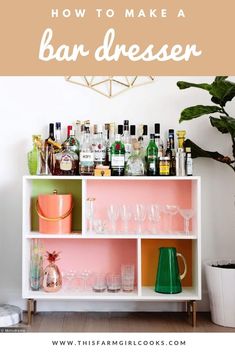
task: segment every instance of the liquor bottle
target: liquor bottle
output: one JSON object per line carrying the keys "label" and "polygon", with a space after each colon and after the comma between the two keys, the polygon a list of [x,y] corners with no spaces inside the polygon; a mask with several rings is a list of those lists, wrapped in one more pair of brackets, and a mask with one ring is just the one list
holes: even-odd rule
{"label": "liquor bottle", "polygon": [[61,124],[60,122],[56,122],[55,125],[55,141],[60,144],[62,143],[61,136]]}
{"label": "liquor bottle", "polygon": [[126,163],[125,168],[125,175],[130,176],[143,176],[145,173],[145,162],[141,155],[140,144],[137,140],[133,145],[133,149],[131,154]]}
{"label": "liquor bottle", "polygon": [[129,129],[129,122],[128,120],[124,120],[124,129],[123,133],[122,142],[124,143],[125,149],[125,162],[127,161],[131,154],[131,141]]}
{"label": "liquor bottle", "polygon": [[105,165],[106,155],[106,149],[105,140],[103,136],[103,132],[102,125],[98,125],[96,131],[97,131],[96,135],[97,135],[94,141],[94,150],[93,148],[94,154],[94,162],[95,166],[101,165]]}
{"label": "liquor bottle", "polygon": [[78,171],[78,155],[70,149],[69,142],[64,142],[64,149],[60,152],[55,155],[56,162],[55,163],[55,167],[53,173],[55,175],[77,175]]}
{"label": "liquor bottle", "polygon": [[70,126],[68,126],[68,131],[67,138],[65,142],[68,142],[69,144],[69,149],[74,152],[79,156],[80,148],[79,142],[78,141],[75,136],[75,130],[70,128],[72,127]]}
{"label": "liquor bottle", "polygon": [[173,149],[175,148],[174,135],[174,129],[169,129],[169,135],[168,136],[170,144],[170,148]]}
{"label": "liquor bottle", "polygon": [[65,140],[68,140],[70,136],[71,132],[72,128],[73,129],[72,125],[68,125],[67,128],[67,139]]}
{"label": "liquor bottle", "polygon": [[190,147],[186,147],[186,160],[185,165],[186,175],[188,176],[192,176],[193,174],[193,162],[191,153],[191,149]]}
{"label": "liquor bottle", "polygon": [[110,123],[109,126],[109,131],[107,136],[106,149],[107,149],[106,152],[107,156],[106,157],[108,163],[106,164],[109,165],[111,168],[111,147],[112,145],[115,141],[115,123]]}
{"label": "liquor bottle", "polygon": [[49,136],[45,141],[45,147],[50,144],[48,144],[48,139],[50,139],[54,141],[55,141],[54,130],[54,125],[55,124],[51,123],[49,125]]}
{"label": "liquor bottle", "polygon": [[77,120],[76,119],[75,128],[75,135],[76,139],[80,142],[81,136],[81,121]]}
{"label": "liquor bottle", "polygon": [[147,173],[147,175],[152,176],[156,176],[157,174],[157,163],[158,149],[155,142],[155,138],[154,134],[150,134],[150,139],[146,152]]}
{"label": "liquor bottle", "polygon": [[111,172],[112,176],[122,176],[124,175],[125,157],[125,147],[122,141],[121,142],[121,138],[120,134],[117,134],[114,142],[111,147]]}
{"label": "liquor bottle", "polygon": [[123,134],[123,125],[118,125],[118,132],[117,132],[122,138]]}
{"label": "liquor bottle", "polygon": [[31,151],[27,153],[28,165],[29,172],[31,175],[35,175],[40,174],[40,165],[39,167],[40,161],[40,152],[38,148],[38,142],[42,141],[41,140],[41,135],[33,135],[32,138],[33,143],[33,147]]}
{"label": "liquor bottle", "polygon": [[94,175],[94,153],[93,153],[91,140],[89,128],[87,125],[84,132],[83,143],[81,147],[80,154],[79,171],[80,175],[83,175],[87,176]]}
{"label": "liquor bottle", "polygon": [[178,142],[178,148],[180,148],[184,149],[184,144],[186,133],[186,131],[184,130],[179,130],[175,133],[177,134]]}
{"label": "liquor bottle", "polygon": [[132,147],[133,149],[133,144],[137,142],[139,141],[137,141],[136,132],[136,125],[130,125],[130,134]]}
{"label": "liquor bottle", "polygon": [[163,143],[163,142],[160,136],[160,123],[155,123],[154,127],[155,129],[155,142],[158,148],[158,158],[163,157],[164,152]]}
{"label": "liquor bottle", "polygon": [[143,125],[143,132],[142,137],[143,135],[143,142],[146,149],[147,147],[149,142],[148,137],[148,125]]}

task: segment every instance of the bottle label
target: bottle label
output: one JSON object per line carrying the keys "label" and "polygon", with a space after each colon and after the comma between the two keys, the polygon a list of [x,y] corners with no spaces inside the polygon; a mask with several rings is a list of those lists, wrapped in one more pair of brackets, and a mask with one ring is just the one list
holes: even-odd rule
{"label": "bottle label", "polygon": [[193,173],[192,159],[190,158],[191,159],[187,159],[186,170],[186,174],[187,176],[191,176]]}
{"label": "bottle label", "polygon": [[170,166],[168,165],[160,165],[159,172],[159,173],[162,177],[164,175],[166,176],[170,175]]}
{"label": "bottle label", "polygon": [[128,143],[126,143],[125,146],[125,161],[127,161],[131,154],[131,149],[132,145]]}
{"label": "bottle label", "polygon": [[106,152],[105,147],[103,146],[99,146],[98,144],[94,150],[94,161],[97,163],[103,163],[105,162]]}
{"label": "bottle label", "polygon": [[72,168],[72,163],[71,158],[67,155],[66,155],[62,157],[60,164],[60,170],[65,171],[70,171]]}
{"label": "bottle label", "polygon": [[125,164],[125,156],[123,155],[112,155],[111,160],[111,166],[114,167],[119,167],[123,168]]}
{"label": "bottle label", "polygon": [[81,152],[80,155],[80,162],[82,166],[92,166],[94,163],[94,154],[91,152]]}

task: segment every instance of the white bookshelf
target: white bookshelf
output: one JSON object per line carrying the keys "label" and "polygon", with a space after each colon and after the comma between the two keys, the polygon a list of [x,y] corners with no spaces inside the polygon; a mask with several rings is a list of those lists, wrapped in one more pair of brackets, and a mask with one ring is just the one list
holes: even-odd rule
{"label": "white bookshelf", "polygon": [[[90,301],[94,300],[113,301],[168,301],[193,301],[201,299],[201,188],[201,182],[200,177],[96,177],[87,177],[75,176],[71,177],[43,176],[23,176],[23,201],[22,232],[23,236],[22,247],[22,297],[29,300],[86,300]],[[136,250],[137,287],[135,291],[130,293],[119,292],[114,294],[106,292],[100,293],[96,293],[91,290],[83,291],[78,289],[74,290],[70,290],[63,288],[59,291],[55,293],[47,293],[42,290],[33,292],[30,288],[29,278],[30,268],[30,246],[32,239],[41,239],[47,241],[54,241],[73,242],[73,246],[78,248],[79,253],[79,246],[84,240],[90,242],[91,246],[96,241],[112,241],[123,242],[127,241],[132,243]],[[109,190],[114,185],[116,190],[119,184],[121,188],[127,184],[129,190],[136,181],[143,191],[147,187],[150,182],[154,192],[155,186],[166,192],[169,198],[171,188],[178,197],[184,192],[183,187],[185,184],[190,191],[189,197],[195,215],[192,221],[192,228],[190,234],[184,234],[182,229],[178,230],[172,234],[165,233],[153,234],[147,230],[140,234],[133,233],[124,235],[121,231],[116,234],[91,234],[87,233],[86,224],[86,199],[89,193],[90,187],[93,191],[97,184],[97,189],[104,188],[104,199],[106,198],[108,203],[110,195],[105,193],[105,185],[109,186]],[[162,294],[154,292],[154,282],[150,286],[145,284],[143,262],[142,254],[146,245],[150,242],[157,248],[159,242],[169,244],[171,241],[188,243],[191,248],[191,282],[190,286],[183,286],[181,294]],[[50,185],[45,190],[57,188],[62,181],[68,191],[71,185],[71,191],[79,189],[80,194],[79,205],[79,229],[73,229],[72,234],[41,234],[35,226],[32,219],[33,205],[32,199],[37,196],[44,184]],[[158,203],[158,196],[156,193],[156,203]],[[77,218],[77,213],[72,216]]]}

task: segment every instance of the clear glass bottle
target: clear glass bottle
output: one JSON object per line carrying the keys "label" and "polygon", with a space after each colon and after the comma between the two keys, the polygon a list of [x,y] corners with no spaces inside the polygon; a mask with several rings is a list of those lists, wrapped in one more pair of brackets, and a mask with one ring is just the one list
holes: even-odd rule
{"label": "clear glass bottle", "polygon": [[141,154],[140,145],[140,143],[139,142],[135,142],[133,145],[133,150],[131,154],[126,163],[125,168],[125,175],[128,176],[143,176],[145,173],[145,162]]}
{"label": "clear glass bottle", "polygon": [[147,175],[152,176],[156,176],[157,174],[157,163],[158,149],[155,143],[155,138],[154,134],[150,134],[150,140],[148,146],[146,150],[146,155],[147,171]]}
{"label": "clear glass bottle", "polygon": [[60,144],[62,143],[61,136],[61,124],[60,122],[56,122],[55,125],[55,141]]}
{"label": "clear glass bottle", "polygon": [[92,142],[91,140],[89,127],[85,127],[85,131],[83,137],[83,143],[81,147],[80,154],[79,170],[79,174],[82,175],[89,176],[94,175],[94,153],[92,149]]}
{"label": "clear glass bottle", "polygon": [[106,149],[105,140],[103,136],[103,132],[102,125],[98,125],[97,128],[97,132],[96,137],[94,141],[94,149],[93,147],[94,153],[94,162],[95,166],[101,165],[105,165],[106,155]]}
{"label": "clear glass bottle", "polygon": [[186,165],[185,167],[186,175],[188,176],[192,176],[193,174],[193,162],[191,153],[191,149],[190,147],[186,147],[186,163],[185,161]]}
{"label": "clear glass bottle", "polygon": [[40,161],[39,156],[40,152],[38,148],[38,142],[41,141],[41,135],[33,135],[32,137],[33,145],[33,149],[27,154],[28,164],[29,173],[32,175],[36,175],[40,174],[40,165],[39,167]]}
{"label": "clear glass bottle", "polygon": [[63,150],[55,155],[56,162],[55,163],[55,167],[53,173],[55,175],[77,175],[78,173],[78,155],[70,149],[69,142],[65,142],[63,146]]}
{"label": "clear glass bottle", "polygon": [[117,134],[114,142],[111,147],[111,172],[112,176],[122,176],[124,175],[125,159],[125,147],[122,141],[121,142],[121,138],[120,134]]}
{"label": "clear glass bottle", "polygon": [[129,129],[129,122],[128,120],[124,120],[124,129],[123,133],[122,142],[124,143],[125,149],[125,161],[126,163],[131,154],[132,147],[131,143],[131,139]]}

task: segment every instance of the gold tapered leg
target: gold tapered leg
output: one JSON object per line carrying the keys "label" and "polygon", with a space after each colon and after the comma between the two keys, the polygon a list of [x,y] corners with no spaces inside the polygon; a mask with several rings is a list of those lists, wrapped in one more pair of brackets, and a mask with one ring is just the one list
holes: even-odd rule
{"label": "gold tapered leg", "polygon": [[32,313],[34,313],[35,312],[36,304],[35,305],[36,301],[37,300],[32,299],[28,299],[27,304],[28,320],[28,325],[31,325],[32,321]]}
{"label": "gold tapered leg", "polygon": [[196,327],[196,301],[190,301],[186,303],[186,306],[188,319],[192,319],[191,320],[192,327]]}

